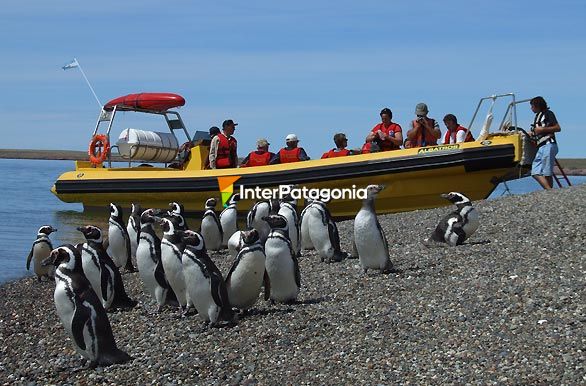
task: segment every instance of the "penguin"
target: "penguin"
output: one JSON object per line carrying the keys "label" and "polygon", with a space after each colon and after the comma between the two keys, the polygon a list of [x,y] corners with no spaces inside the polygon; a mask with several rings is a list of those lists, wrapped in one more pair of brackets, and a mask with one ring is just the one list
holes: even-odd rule
{"label": "penguin", "polygon": [[320,256],[321,260],[329,263],[342,261],[348,255],[341,251],[340,240],[337,226],[326,206],[326,202],[318,200],[314,200],[310,204],[303,215],[304,228],[302,238],[309,238],[312,245]]}
{"label": "penguin", "polygon": [[157,219],[156,215],[159,213],[152,209],[147,209],[141,215],[141,228],[139,242],[136,254],[138,271],[145,289],[147,293],[154,297],[158,305],[157,312],[161,311],[163,306],[172,299],[171,290],[166,278],[161,259],[161,241],[155,232],[153,225]]}
{"label": "penguin", "polygon": [[278,201],[274,200],[269,201],[267,200],[262,200],[255,203],[247,215],[247,229],[256,229],[259,233],[260,241],[263,246],[270,232],[270,226],[262,218],[268,216],[271,214],[276,214],[278,211],[277,205]]}
{"label": "penguin", "polygon": [[108,310],[120,308],[133,308],[138,302],[129,298],[126,292],[119,269],[107,253],[102,244],[103,240],[101,228],[90,225],[76,228],[84,235],[86,242],[81,245],[81,252],[82,266],[84,273],[98,297],[102,302],[104,309]]}
{"label": "penguin", "polygon": [[26,266],[27,270],[30,270],[30,263],[34,258],[34,271],[39,282],[42,281],[42,277],[53,278],[55,270],[53,266],[43,266],[42,261],[48,257],[53,249],[51,241],[49,237],[50,233],[58,231],[50,225],[46,225],[39,228],[36,239],[32,245],[26,261]]}
{"label": "penguin", "polygon": [[300,221],[299,242],[301,250],[311,250],[315,249],[311,241],[311,238],[309,234],[309,215],[308,213],[312,211],[313,205],[313,200],[308,200],[307,204],[300,214]]}
{"label": "penguin", "polygon": [[235,231],[229,239],[227,244],[229,255],[235,259],[238,253],[242,248],[244,246],[243,237],[245,231]]}
{"label": "penguin", "polygon": [[170,203],[169,204],[170,209],[168,212],[169,216],[174,217],[176,217],[178,220],[177,226],[177,230],[180,231],[189,229],[185,218],[185,213],[184,206],[181,204],[177,202],[172,202]]}
{"label": "penguin", "polygon": [[217,203],[216,198],[209,198],[205,204],[205,211],[201,223],[200,233],[204,237],[206,249],[215,251],[220,250],[222,246],[223,236],[223,230],[219,219],[214,209]]}
{"label": "penguin", "polygon": [[180,220],[177,216],[171,219],[167,218],[161,218],[161,226],[163,233],[163,238],[161,241],[161,260],[166,279],[176,296],[179,304],[180,311],[184,316],[190,303],[187,295],[182,263],[182,256],[185,245],[182,240],[179,228]]}
{"label": "penguin", "polygon": [[231,306],[245,311],[256,303],[262,285],[264,284],[265,291],[264,296],[265,300],[268,300],[270,296],[270,281],[265,268],[265,261],[266,259],[264,249],[260,243],[258,231],[254,229],[242,232],[242,238],[243,246],[240,250],[225,280]]}
{"label": "penguin", "polygon": [[54,249],[44,262],[57,267],[55,275],[55,283],[54,300],[57,313],[76,350],[85,360],[89,361],[89,367],[106,366],[128,362],[133,358],[117,347],[109,320],[101,301],[93,290],[91,285],[83,272],[81,255],[75,247],[67,244]]}
{"label": "penguin", "polygon": [[110,203],[110,214],[108,232],[108,245],[107,252],[119,269],[124,266],[128,272],[132,272],[136,271],[132,263],[130,238],[123,220],[123,215],[122,208],[118,205]]}
{"label": "penguin", "polygon": [[278,214],[283,215],[287,220],[289,228],[289,238],[291,242],[293,250],[297,256],[300,256],[301,244],[299,239],[300,237],[300,227],[299,216],[297,210],[296,200],[289,197],[280,201],[280,206]]}
{"label": "penguin", "polygon": [[447,193],[440,196],[446,199],[456,205],[457,209],[447,215],[440,221],[430,238],[423,241],[428,245],[432,242],[437,242],[446,243],[451,246],[455,246],[460,245],[473,234],[479,226],[479,216],[477,210],[473,207],[470,199],[462,193],[454,192]]}
{"label": "penguin", "polygon": [[359,260],[363,270],[366,274],[368,269],[377,269],[384,273],[390,273],[393,267],[392,263],[389,256],[388,242],[376,215],[374,202],[377,195],[380,191],[384,189],[384,185],[369,185],[366,189],[366,197],[363,201],[362,207],[358,212],[354,221],[354,241]]}
{"label": "penguin", "polygon": [[140,231],[140,215],[142,214],[142,210],[140,204],[132,203],[131,206],[131,213],[128,219],[127,227],[126,227],[130,242],[131,250],[131,260],[132,258],[136,259],[136,251],[138,244],[139,237]]}
{"label": "penguin", "polygon": [[292,249],[290,241],[288,237],[288,226],[287,221],[283,215],[270,215],[263,218],[269,225],[271,229],[265,244],[265,257],[266,255],[265,267],[271,284],[270,293],[270,298],[273,302],[290,303],[295,302],[300,291],[301,280],[298,261],[296,255]]}
{"label": "penguin", "polygon": [[200,316],[205,322],[209,322],[211,326],[218,326],[221,321],[233,322],[234,314],[230,304],[225,282],[221,273],[209,256],[206,251],[204,238],[201,234],[188,230],[182,232],[182,238],[185,244],[185,248],[182,257],[183,268],[188,295]]}
{"label": "penguin", "polygon": [[223,233],[222,245],[227,247],[229,238],[238,230],[237,218],[237,203],[240,199],[240,195],[237,193],[231,196],[227,203],[226,209],[225,207],[220,214],[219,218]]}

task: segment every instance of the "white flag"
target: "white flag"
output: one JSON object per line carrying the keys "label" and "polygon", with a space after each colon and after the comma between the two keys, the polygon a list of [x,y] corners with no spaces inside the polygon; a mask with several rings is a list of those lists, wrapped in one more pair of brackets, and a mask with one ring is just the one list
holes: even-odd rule
{"label": "white flag", "polygon": [[79,65],[76,59],[72,59],[74,60],[63,66],[62,69],[65,70],[78,67]]}

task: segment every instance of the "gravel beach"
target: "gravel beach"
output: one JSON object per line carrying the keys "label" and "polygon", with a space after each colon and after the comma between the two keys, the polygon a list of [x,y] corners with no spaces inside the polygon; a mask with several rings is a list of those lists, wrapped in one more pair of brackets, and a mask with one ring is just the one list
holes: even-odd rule
{"label": "gravel beach", "polygon": [[[426,248],[422,243],[450,207],[378,217],[391,245],[391,256],[397,272],[385,276],[373,271],[364,276],[355,259],[331,264],[322,263],[315,253],[306,251],[300,261],[302,288],[298,304],[273,306],[260,299],[250,314],[241,318],[236,327],[208,329],[195,314],[181,319],[173,308],[153,315],[154,301],[143,293],[137,274],[123,274],[128,294],[141,302],[135,310],[108,314],[119,346],[135,358],[130,363],[91,370],[77,369],[82,365],[56,314],[53,299],[54,282],[38,283],[30,277],[0,286],[0,384],[248,384],[415,384],[553,384],[576,385],[586,383],[586,185],[474,203],[482,220],[477,233],[462,246]],[[353,221],[338,222],[343,248],[350,250]],[[232,261],[223,254],[211,255],[225,275]]]}

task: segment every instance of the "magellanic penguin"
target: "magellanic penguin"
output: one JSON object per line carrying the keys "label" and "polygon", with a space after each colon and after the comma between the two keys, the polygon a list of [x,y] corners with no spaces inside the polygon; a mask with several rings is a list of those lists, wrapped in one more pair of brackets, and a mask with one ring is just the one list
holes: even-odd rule
{"label": "magellanic penguin", "polygon": [[103,240],[101,228],[89,225],[82,227],[76,229],[83,233],[86,241],[81,248],[82,267],[85,275],[96,293],[101,300],[103,307],[107,310],[119,308],[131,308],[135,306],[137,302],[129,298],[125,290],[121,275],[118,268],[107,253],[102,244]]}
{"label": "magellanic penguin", "polygon": [[279,209],[278,214],[283,215],[287,219],[289,231],[289,238],[291,242],[293,250],[297,256],[300,256],[301,247],[300,238],[300,220],[298,215],[297,210],[296,200],[289,197],[281,200]]}
{"label": "magellanic penguin", "polygon": [[260,244],[258,231],[254,229],[242,232],[242,238],[243,246],[240,250],[226,278],[226,283],[230,304],[234,307],[245,311],[256,303],[259,297],[260,289],[264,281],[265,295],[265,300],[268,300],[270,295],[270,281],[265,268],[265,261],[266,259],[263,246]]}
{"label": "magellanic penguin", "polygon": [[143,211],[142,210],[140,204],[132,203],[131,209],[131,213],[128,219],[127,227],[126,227],[130,242],[131,250],[131,258],[136,259],[136,251],[138,244],[139,237],[140,231],[140,217]]}
{"label": "magellanic penguin", "polygon": [[161,227],[163,231],[163,238],[161,242],[161,259],[166,278],[177,298],[181,313],[185,314],[189,305],[189,299],[187,295],[182,262],[182,256],[185,246],[182,240],[182,235],[178,229],[179,225],[179,219],[175,217],[170,218],[161,218]]}
{"label": "magellanic penguin", "polygon": [[206,252],[205,243],[203,236],[196,232],[188,230],[182,232],[183,240],[186,246],[182,258],[183,267],[188,295],[201,318],[206,322],[210,322],[211,326],[217,326],[221,321],[234,322],[234,314],[232,310],[224,281],[221,273]]}
{"label": "magellanic penguin", "polygon": [[132,263],[130,238],[124,222],[122,208],[114,203],[110,203],[110,214],[108,232],[108,245],[107,252],[119,269],[125,267],[127,271],[134,272],[136,271]]}
{"label": "magellanic penguin", "polygon": [[274,200],[266,201],[268,200],[262,200],[255,203],[247,215],[247,229],[255,229],[259,232],[259,236],[261,244],[264,245],[270,231],[270,227],[267,222],[262,219],[271,214],[277,214],[279,209],[278,201]]}
{"label": "magellanic penguin", "polygon": [[451,246],[461,245],[467,239],[476,231],[479,226],[479,216],[470,199],[463,194],[456,192],[451,192],[440,196],[456,205],[457,209],[443,218],[439,223],[429,239],[423,241],[428,245],[432,244],[429,242],[437,242],[446,243]]}
{"label": "magellanic penguin", "polygon": [[161,241],[155,232],[153,225],[159,219],[156,215],[160,214],[152,209],[147,209],[141,215],[141,229],[139,241],[136,254],[137,260],[137,267],[145,289],[147,293],[154,297],[158,305],[157,312],[160,312],[165,304],[173,300],[175,296],[166,279],[161,259]]}
{"label": "magellanic penguin", "polygon": [[177,231],[180,231],[189,229],[187,223],[185,216],[185,212],[183,204],[176,202],[170,202],[169,205],[170,209],[168,212],[169,216],[173,217],[177,219]]}
{"label": "magellanic penguin", "polygon": [[384,273],[390,273],[393,267],[389,254],[388,242],[376,215],[374,202],[377,195],[380,191],[384,189],[384,185],[369,185],[367,188],[367,196],[364,200],[361,208],[356,215],[354,222],[354,241],[359,260],[365,274],[368,269],[377,269]]}
{"label": "magellanic penguin", "polygon": [[223,238],[222,245],[227,247],[229,238],[238,230],[237,218],[238,220],[237,211],[237,203],[240,199],[240,195],[238,193],[234,193],[227,202],[227,206],[221,212],[219,217],[223,233]]}
{"label": "magellanic penguin", "polygon": [[205,211],[201,223],[200,233],[204,237],[206,249],[215,251],[220,250],[222,246],[223,236],[223,230],[219,219],[214,209],[217,203],[216,198],[209,198],[205,204]]}
{"label": "magellanic penguin", "polygon": [[33,243],[30,251],[27,257],[26,266],[27,270],[30,270],[30,263],[34,258],[34,271],[37,277],[38,281],[42,281],[42,277],[53,278],[55,270],[53,266],[43,266],[42,263],[51,253],[52,249],[52,244],[49,235],[58,230],[49,225],[46,225],[39,228],[36,239]]}
{"label": "magellanic penguin", "polygon": [[238,253],[242,248],[244,246],[243,237],[245,231],[236,231],[229,239],[227,244],[229,255],[235,259]]}
{"label": "magellanic penguin", "polygon": [[89,361],[89,367],[104,366],[128,362],[132,359],[128,354],[117,348],[108,317],[102,304],[83,272],[81,258],[78,250],[71,245],[64,245],[55,249],[45,261],[45,264],[50,264],[57,267],[55,278],[56,285],[54,295],[54,300],[57,313],[76,350],[84,359]]}
{"label": "magellanic penguin", "polygon": [[326,206],[326,202],[318,200],[313,200],[305,209],[303,213],[302,224],[302,242],[305,246],[309,242],[305,239],[310,239],[310,244],[318,253],[322,261],[329,262],[338,262],[347,257],[346,253],[341,251],[340,241],[337,226]]}
{"label": "magellanic penguin", "polygon": [[300,288],[301,280],[298,261],[295,253],[292,249],[290,241],[288,237],[288,227],[287,220],[282,215],[270,215],[263,218],[272,227],[265,244],[265,253],[266,257],[265,266],[271,284],[270,295],[270,300],[284,303],[288,303],[296,301]]}

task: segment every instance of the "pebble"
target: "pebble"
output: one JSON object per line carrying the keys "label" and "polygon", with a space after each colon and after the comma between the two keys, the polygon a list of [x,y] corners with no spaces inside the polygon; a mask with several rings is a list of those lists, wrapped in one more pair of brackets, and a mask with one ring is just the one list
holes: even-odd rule
{"label": "pebble", "polygon": [[[373,271],[363,275],[356,259],[325,265],[314,252],[306,252],[300,259],[302,286],[298,305],[273,305],[262,300],[232,328],[208,329],[195,314],[179,319],[176,310],[170,308],[157,315],[146,311],[154,308],[153,300],[144,294],[137,274],[123,274],[127,292],[141,303],[137,308],[109,316],[118,346],[136,358],[129,363],[91,370],[78,369],[83,366],[55,313],[52,282],[37,283],[31,276],[0,286],[0,384],[260,384],[441,384],[584,384],[586,355],[578,340],[585,335],[586,311],[582,300],[586,297],[586,185],[476,202],[481,218],[480,228],[466,244],[453,248],[426,248],[422,243],[449,207],[378,216],[390,244],[391,258],[398,272],[386,276]],[[338,222],[343,250],[351,251],[353,221]],[[225,275],[231,264],[225,253],[212,256]]]}

